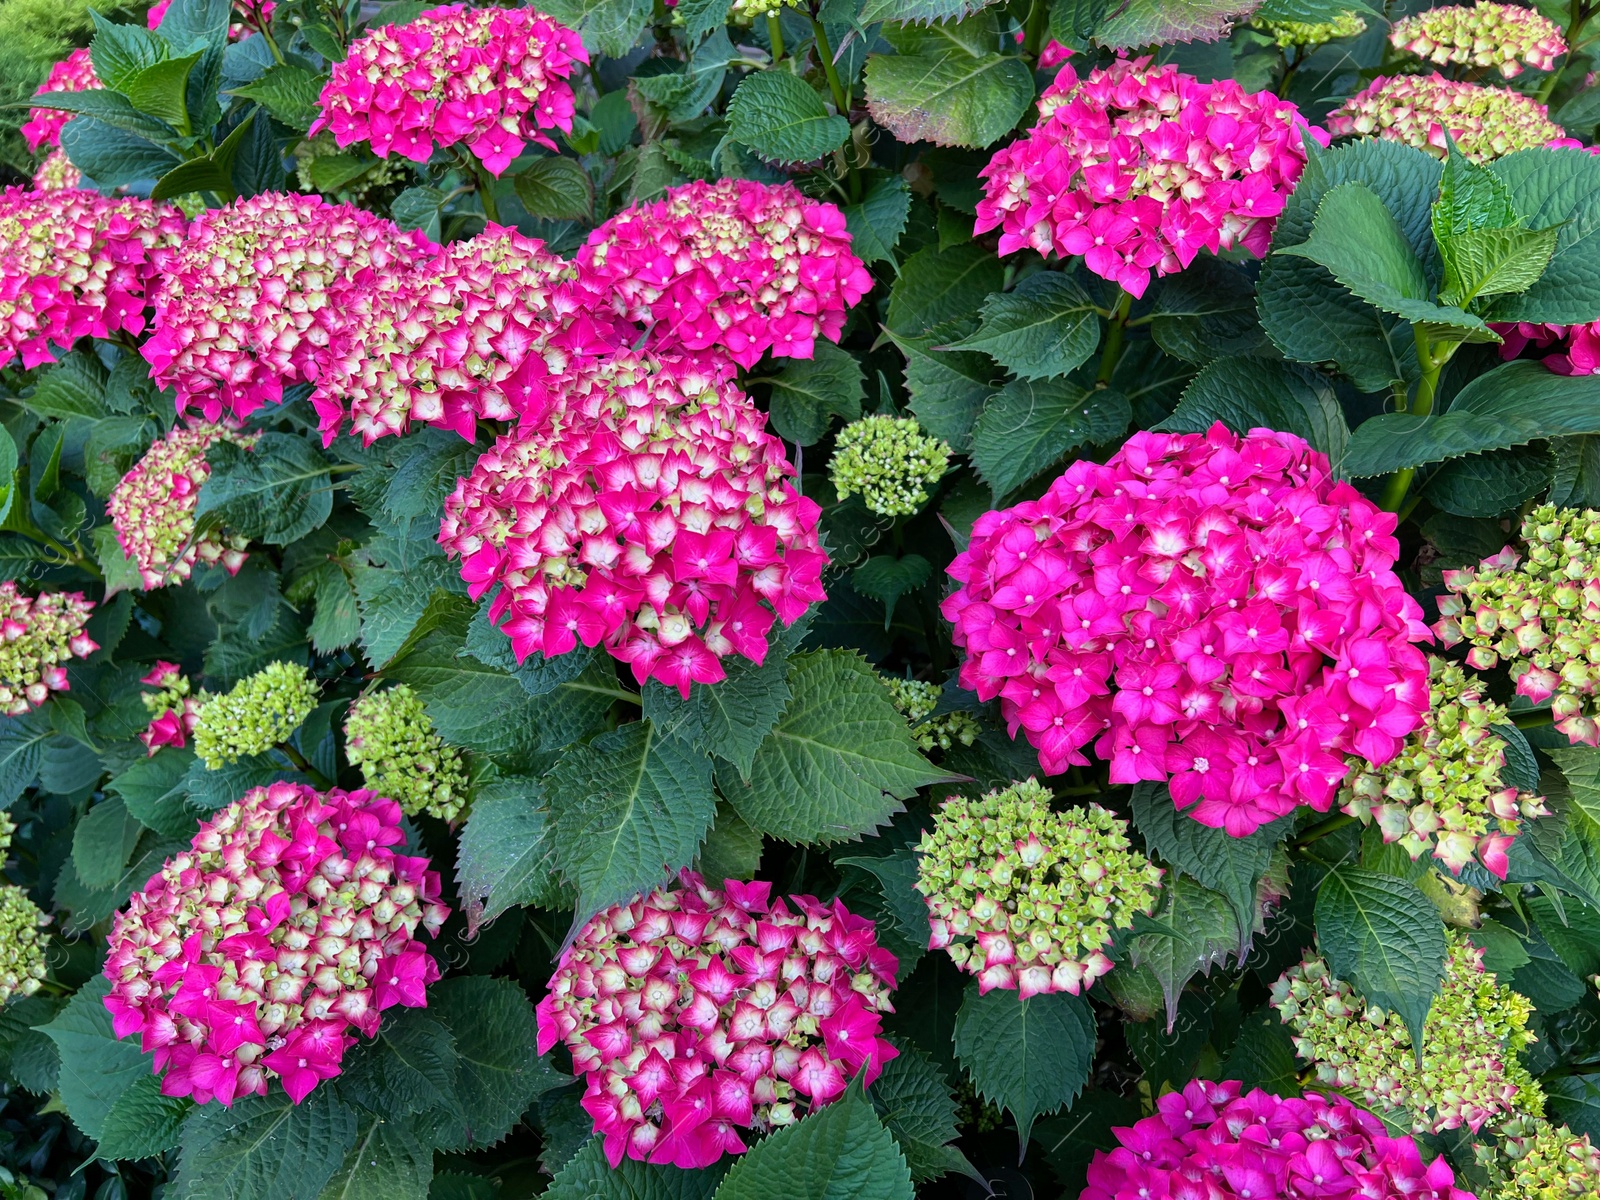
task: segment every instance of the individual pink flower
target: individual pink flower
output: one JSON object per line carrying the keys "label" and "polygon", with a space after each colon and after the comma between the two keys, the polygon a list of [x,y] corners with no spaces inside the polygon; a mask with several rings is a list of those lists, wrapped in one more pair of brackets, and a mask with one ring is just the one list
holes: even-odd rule
{"label": "individual pink flower", "polygon": [[1327,812],[1347,769],[1342,753],[1386,763],[1421,720],[1429,701],[1427,662],[1411,642],[1428,639],[1421,611],[1394,574],[1396,519],[1332,477],[1328,459],[1294,435],[1258,429],[1240,438],[1218,423],[1205,436],[1138,433],[1104,464],[1077,461],[1037,500],[983,515],[948,571],[961,585],[942,605],[966,654],[958,680],[985,700],[998,698],[1013,735],[1023,729],[1048,774],[1088,762],[1085,749],[1111,764],[1111,782],[1169,781],[1175,803],[1201,822],[1240,837],[1302,804]]}
{"label": "individual pink flower", "polygon": [[156,294],[155,332],[140,348],[161,386],[176,388],[179,412],[198,406],[206,421],[219,422],[226,414],[241,418],[281,399],[284,386],[319,381],[356,305],[351,300],[390,273],[407,271],[433,254],[434,247],[419,231],[403,232],[392,222],[351,205],[326,203],[320,197],[266,193],[199,215],[181,246],[160,256],[162,279]]}
{"label": "individual pink flower", "polygon": [[84,629],[94,606],[79,592],[44,593],[32,598],[20,592],[14,581],[0,582],[0,715],[19,716],[46,703],[51,693],[70,689],[64,664],[72,658],[84,658],[100,649]]}
{"label": "individual pink flower", "polygon": [[1088,269],[1140,297],[1152,277],[1185,269],[1202,248],[1214,252],[1240,246],[1259,257],[1266,251],[1277,218],[1306,161],[1305,136],[1325,141],[1319,130],[1309,129],[1294,105],[1268,92],[1248,93],[1230,79],[1205,84],[1170,65],[1150,70],[1147,57],[1093,69],[1081,82],[1073,66],[1065,66],[1039,100],[1040,121],[1025,136],[1000,150],[980,173],[987,183],[977,210],[977,233],[999,227],[1002,255],[1030,246],[1043,255],[1083,256]]}
{"label": "individual pink flower", "polygon": [[1156,1113],[1128,1127],[1115,1127],[1116,1148],[1095,1151],[1080,1200],[1132,1200],[1159,1197],[1172,1200],[1473,1200],[1472,1194],[1454,1186],[1454,1173],[1443,1155],[1425,1163],[1417,1143],[1410,1137],[1390,1137],[1382,1120],[1340,1096],[1282,1098],[1259,1089],[1243,1094],[1239,1082],[1196,1081],[1158,1098]]}
{"label": "individual pink flower", "polygon": [[415,936],[419,925],[435,936],[448,914],[427,859],[405,855],[399,804],[366,791],[320,793],[308,786],[282,782],[253,789],[202,824],[188,849],[168,860],[114,919],[104,974],[112,986],[104,1001],[119,1039],[140,1032],[144,1051],[153,1055],[163,1094],[228,1105],[241,1096],[264,1093],[274,1077],[297,1104],[320,1082],[336,1075],[355,1034],[376,1036],[383,1008],[426,1006],[418,985],[438,978],[438,969]]}
{"label": "individual pink flower", "polygon": [[140,695],[152,718],[148,726],[139,736],[150,757],[165,746],[184,747],[197,724],[201,697],[190,694],[190,683],[176,663],[157,661],[150,672],[141,678],[140,683],[156,691]]}
{"label": "individual pink flower", "polygon": [[610,296],[617,315],[650,327],[650,347],[661,350],[719,351],[747,369],[769,351],[776,357],[812,358],[817,337],[838,341],[849,309],[871,289],[873,281],[855,254],[842,212],[834,205],[809,199],[792,185],[725,179],[713,183],[695,182],[671,190],[660,200],[628,209],[595,229],[577,258],[584,277],[598,293]]}
{"label": "individual pink flower", "polygon": [[83,190],[33,191],[11,188],[0,191],[0,367],[17,357],[26,369],[55,360],[57,349],[69,347],[84,336],[108,338],[124,332],[137,335],[146,328],[146,306],[157,284],[159,254],[182,239],[185,221],[175,209],[135,198],[108,198]]}
{"label": "individual pink flower", "polygon": [[1492,326],[1504,339],[1500,352],[1503,359],[1515,359],[1529,346],[1555,351],[1542,359],[1543,363],[1553,372],[1564,375],[1600,374],[1600,320],[1589,324],[1571,325],[1522,323]]}
{"label": "individual pink flower", "polygon": [[[78,48],[52,67],[45,81],[36,91],[36,95],[58,92],[78,92],[98,89],[103,86],[97,77],[87,48]],[[61,109],[31,108],[28,119],[19,129],[30,151],[38,151],[41,146],[59,147],[61,129],[77,115]]]}
{"label": "individual pink flower", "polygon": [[873,922],[851,914],[838,899],[828,905],[806,895],[769,902],[770,883],[728,881],[720,891],[685,869],[679,883],[591,917],[562,956],[537,1011],[540,1054],[564,1042],[586,1086],[582,1102],[614,1168],[625,1158],[695,1169],[746,1150],[745,1137],[788,1125],[838,1097],[858,1073],[870,1084],[898,1052],[881,1034],[882,1015],[890,1012],[898,960],[877,945]]}
{"label": "individual pink flower", "polygon": [[1550,119],[1547,107],[1534,98],[1510,89],[1450,80],[1436,73],[1428,76],[1380,76],[1329,114],[1326,127],[1334,137],[1370,135],[1407,144],[1443,159],[1452,138],[1465,158],[1482,163],[1518,150],[1546,145],[1564,137],[1564,129]]}
{"label": "individual pink flower", "polygon": [[403,433],[418,423],[451,429],[470,439],[476,435],[478,418],[506,421],[537,418],[548,405],[548,379],[567,370],[576,359],[615,351],[632,340],[614,328],[597,298],[578,281],[576,270],[540,242],[492,224],[477,237],[442,248],[413,270],[386,271],[346,296],[338,335],[311,397],[326,441],[332,441],[348,414],[351,430],[369,444],[378,437]]}
{"label": "individual pink flower", "polygon": [[384,26],[366,33],[351,44],[346,58],[335,65],[318,101],[322,113],[311,126],[310,136],[328,128],[341,148],[366,141],[380,158],[395,153],[419,163],[426,162],[436,148],[461,144],[498,177],[530,141],[556,150],[547,130],[570,132],[576,105],[568,80],[575,64],[589,61],[578,34],[533,9],[486,8],[474,10],[458,4],[430,10],[409,24]]}
{"label": "individual pink flower", "polygon": [[439,542],[460,565],[474,599],[499,586],[488,614],[509,636],[519,661],[534,651],[548,657],[602,644],[643,682],[652,677],[688,695],[692,682],[713,683],[725,677],[721,659],[734,652],[760,663],[775,618],[788,625],[824,594],[819,577],[827,559],[817,537],[818,505],[795,492],[781,442],[765,431],[765,417],[732,381],[724,363],[620,353],[605,360],[587,360],[552,381],[549,405],[519,432],[501,437],[446,502]]}
{"label": "individual pink flower", "polygon": [[155,443],[112,490],[106,506],[123,552],[139,570],[142,586],[148,590],[188,579],[196,563],[220,565],[235,575],[245,562],[248,539],[212,528],[197,532],[195,515],[201,488],[211,473],[205,454],[218,441],[250,448],[258,438],[224,426],[203,423],[187,427],[179,425]]}

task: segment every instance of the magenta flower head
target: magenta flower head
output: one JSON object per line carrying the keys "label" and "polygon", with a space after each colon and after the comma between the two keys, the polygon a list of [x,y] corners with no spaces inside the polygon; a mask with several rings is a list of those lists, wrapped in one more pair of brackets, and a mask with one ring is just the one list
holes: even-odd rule
{"label": "magenta flower head", "polygon": [[1083,256],[1087,268],[1137,297],[1143,295],[1152,275],[1168,275],[1186,268],[1203,248],[1215,252],[1240,245],[1258,257],[1266,253],[1275,223],[1306,161],[1303,138],[1321,133],[1308,128],[1295,105],[1268,92],[1247,93],[1232,79],[1203,83],[1170,65],[1152,69],[1143,57],[1092,70],[1081,82],[1073,66],[1065,65],[1039,101],[1040,121],[1022,138],[1001,149],[979,174],[988,182],[978,208],[977,233],[1000,227],[1002,255],[1030,246],[1042,255]]}
{"label": "magenta flower head", "polygon": [[[78,48],[52,67],[44,83],[34,93],[42,95],[54,92],[78,92],[99,89],[104,85],[97,79],[88,48]],[[27,121],[19,129],[30,151],[36,151],[42,146],[59,147],[61,130],[76,114],[59,109],[31,108]]]}
{"label": "magenta flower head", "polygon": [[55,592],[29,597],[21,593],[13,581],[0,582],[0,715],[19,716],[45,703],[51,692],[70,690],[64,663],[73,658],[85,658],[100,648],[84,629],[94,605],[80,593]]}
{"label": "magenta flower head", "polygon": [[780,440],[765,432],[765,417],[729,378],[725,363],[622,353],[554,379],[549,412],[519,432],[500,438],[447,499],[439,542],[456,558],[475,599],[500,584],[489,615],[509,635],[519,661],[535,651],[549,657],[601,643],[643,683],[651,677],[688,695],[692,682],[713,683],[725,677],[721,658],[734,653],[761,663],[775,617],[790,625],[813,602],[825,598],[820,576],[827,559],[818,539],[819,505],[796,492]]}
{"label": "magenta flower head", "polygon": [[1343,1098],[1308,1093],[1302,1098],[1282,1098],[1258,1089],[1243,1095],[1239,1082],[1196,1081],[1158,1098],[1156,1114],[1112,1131],[1120,1145],[1110,1151],[1096,1150],[1080,1200],[1131,1200],[1135,1197],[1169,1197],[1188,1200],[1473,1200],[1473,1194],[1454,1186],[1454,1172],[1443,1155],[1427,1163],[1412,1137],[1390,1137],[1380,1119]]}
{"label": "magenta flower head", "polygon": [[163,439],[157,441],[112,490],[106,506],[123,552],[138,567],[143,588],[150,589],[189,579],[196,562],[222,566],[231,574],[236,574],[247,558],[248,539],[213,529],[197,533],[195,516],[200,490],[210,473],[205,454],[215,443],[223,441],[249,448],[258,438],[223,426],[202,423],[191,427],[175,426]]}
{"label": "magenta flower head", "polygon": [[540,1054],[564,1042],[587,1086],[582,1100],[614,1168],[624,1157],[692,1169],[747,1150],[743,1130],[759,1134],[788,1125],[837,1098],[860,1072],[869,1086],[897,1051],[880,1033],[882,1014],[889,1013],[898,962],[876,942],[873,922],[806,895],[769,902],[770,883],[727,880],[720,891],[686,870],[679,885],[600,912],[587,923],[561,958],[537,1011]]}
{"label": "magenta flower head", "polygon": [[1547,107],[1532,97],[1510,89],[1450,80],[1436,73],[1429,76],[1381,76],[1328,115],[1327,127],[1332,136],[1369,135],[1404,143],[1442,158],[1452,137],[1463,155],[1474,162],[1485,162],[1521,149],[1543,146],[1564,137],[1564,129],[1549,118]]}
{"label": "magenta flower head", "polygon": [[335,65],[318,101],[322,113],[310,127],[310,136],[328,128],[341,148],[366,141],[380,158],[394,153],[418,163],[426,162],[436,147],[463,146],[498,177],[531,141],[556,150],[546,130],[570,131],[575,110],[573,91],[567,82],[575,64],[589,61],[578,34],[533,9],[484,8],[475,10],[456,4],[430,10],[408,25],[378,27],[352,42],[345,59]]}
{"label": "magenta flower head", "polygon": [[769,351],[776,357],[812,358],[817,337],[838,341],[849,309],[871,289],[873,280],[853,251],[842,212],[834,205],[809,199],[792,185],[725,179],[713,183],[695,182],[671,190],[660,200],[626,210],[594,230],[578,258],[580,269],[597,292],[611,296],[619,316],[650,326],[651,347],[661,350],[717,350],[747,369]]}
{"label": "magenta flower head", "polygon": [[158,384],[176,388],[179,412],[198,406],[207,422],[218,422],[226,413],[240,418],[281,399],[283,385],[318,381],[354,305],[350,298],[389,273],[406,272],[433,254],[433,245],[419,232],[402,232],[392,222],[354,206],[325,203],[320,197],[266,193],[203,213],[196,219],[181,247],[161,255],[162,280],[156,296],[155,333],[140,347]]}
{"label": "magenta flower head", "polygon": [[11,187],[0,192],[0,367],[19,357],[25,369],[55,360],[55,348],[66,348],[85,336],[105,338],[124,332],[137,335],[145,329],[147,300],[157,288],[157,262],[163,250],[180,242],[185,223],[179,211],[143,200],[105,197],[83,190],[30,191]]}
{"label": "magenta flower head", "polygon": [[986,701],[998,697],[1013,736],[1023,729],[1049,775],[1086,762],[1085,746],[1109,763],[1114,783],[1169,782],[1174,801],[1201,822],[1241,837],[1302,804],[1327,812],[1353,752],[1378,765],[1394,757],[1429,707],[1428,664],[1411,642],[1428,638],[1420,609],[1394,574],[1396,519],[1332,476],[1328,458],[1294,435],[1257,428],[1241,438],[1217,423],[1204,436],[1139,432],[1104,464],[1076,461],[1039,499],[979,517],[969,546],[948,568],[961,585],[942,605],[966,654],[958,681]]}
{"label": "magenta flower head", "polygon": [[578,358],[608,353],[630,342],[613,327],[597,298],[578,282],[576,269],[536,240],[492,224],[480,236],[444,247],[414,271],[397,271],[370,279],[365,287],[352,289],[344,306],[340,338],[311,396],[326,440],[333,440],[348,413],[352,429],[366,444],[421,423],[452,430],[471,440],[476,434],[478,417],[511,422],[548,408],[548,377],[561,374]]}
{"label": "magenta flower head", "polygon": [[1515,359],[1529,346],[1553,351],[1542,359],[1546,367],[1557,374],[1568,375],[1600,374],[1600,320],[1589,324],[1569,325],[1523,323],[1491,326],[1504,340],[1500,352],[1503,359]]}
{"label": "magenta flower head", "polygon": [[322,1081],[336,1076],[354,1032],[375,1037],[382,1011],[393,1006],[426,1007],[425,986],[439,977],[438,966],[415,936],[418,925],[435,935],[449,914],[427,859],[396,852],[404,837],[399,804],[366,791],[320,793],[308,786],[281,782],[251,790],[201,825],[189,849],[172,857],[114,919],[104,973],[112,986],[105,1000],[117,1038],[140,1032],[165,1094],[230,1105],[239,1096],[265,1093],[274,1078],[297,1104]]}

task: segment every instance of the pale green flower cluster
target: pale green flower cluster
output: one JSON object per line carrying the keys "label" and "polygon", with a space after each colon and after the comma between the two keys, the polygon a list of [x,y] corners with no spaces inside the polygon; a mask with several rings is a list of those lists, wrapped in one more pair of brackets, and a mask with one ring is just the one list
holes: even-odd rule
{"label": "pale green flower cluster", "polygon": [[775,13],[785,7],[798,8],[802,6],[803,0],[734,0],[729,14],[732,20],[742,23],[747,23],[759,17]]}
{"label": "pale green flower cluster", "polygon": [[1458,5],[1440,6],[1402,18],[1393,25],[1389,39],[1394,46],[1435,64],[1497,69],[1508,79],[1521,73],[1525,65],[1546,71],[1554,69],[1556,59],[1568,51],[1561,28],[1556,22],[1523,5],[1480,0],[1472,6]]}
{"label": "pale green flower cluster", "polygon": [[915,418],[872,415],[845,426],[839,433],[830,465],[830,474],[840,500],[859,493],[868,509],[885,516],[913,515],[929,498],[928,485],[936,484],[947,472],[951,450],[945,442],[924,433]]}
{"label": "pale green flower cluster", "polygon": [[1600,1153],[1585,1135],[1577,1135],[1565,1126],[1557,1126],[1542,1118],[1520,1117],[1507,1122],[1497,1129],[1498,1146],[1479,1146],[1476,1152],[1490,1179],[1489,1186],[1480,1192],[1481,1200],[1600,1200]]}
{"label": "pale green flower cluster", "polygon": [[459,749],[446,743],[439,735],[419,696],[409,687],[403,684],[363,696],[350,708],[346,723],[346,755],[352,764],[360,767],[368,788],[397,801],[407,815],[428,814],[451,823],[459,818],[467,801],[468,775]]}
{"label": "pale green flower cluster", "polygon": [[946,949],[957,966],[979,978],[980,989],[1016,988],[1024,998],[1043,992],[1079,992],[1113,967],[1106,951],[1116,929],[1130,928],[1135,914],[1152,912],[1163,872],[1130,846],[1126,823],[1096,805],[1054,812],[1049,790],[1031,779],[975,800],[957,796],[945,802],[918,846],[918,890],[926,898],[930,914],[930,949]]}
{"label": "pale green flower cluster", "polygon": [[[46,952],[49,938],[44,931],[51,921],[31,899],[24,888],[8,883],[0,883],[0,1006],[17,996],[27,996],[37,991],[46,974]],[[0,861],[4,858],[17,827],[8,815],[0,812]]]}
{"label": "pale green flower cluster", "polygon": [[276,661],[263,670],[239,682],[230,692],[208,698],[200,708],[194,732],[195,751],[209,769],[217,769],[242,757],[263,753],[287,739],[318,704],[319,688],[304,666]]}
{"label": "pale green flower cluster", "polygon": [[940,687],[931,683],[888,676],[881,676],[896,708],[905,717],[920,748],[925,752],[950,749],[956,745],[971,746],[981,732],[981,727],[969,713],[954,712],[933,716],[940,694]]}
{"label": "pale green flower cluster", "polygon": [[1310,50],[1335,40],[1357,36],[1366,30],[1366,21],[1358,12],[1351,11],[1340,14],[1330,22],[1307,22],[1262,20],[1253,23],[1255,28],[1271,36],[1279,47],[1285,49],[1297,47],[1303,50]]}
{"label": "pale green flower cluster", "polygon": [[1447,931],[1448,951],[1444,979],[1424,1024],[1422,1061],[1418,1064],[1404,1020],[1366,1001],[1346,982],[1334,977],[1325,960],[1313,952],[1274,983],[1271,1000],[1293,1032],[1297,1054],[1314,1064],[1319,1083],[1338,1088],[1375,1109],[1407,1111],[1418,1134],[1465,1127],[1475,1132],[1487,1122],[1518,1113],[1542,1114],[1544,1093],[1520,1060],[1520,1052],[1536,1038],[1526,1029],[1533,1005],[1482,968],[1482,952],[1457,931]]}

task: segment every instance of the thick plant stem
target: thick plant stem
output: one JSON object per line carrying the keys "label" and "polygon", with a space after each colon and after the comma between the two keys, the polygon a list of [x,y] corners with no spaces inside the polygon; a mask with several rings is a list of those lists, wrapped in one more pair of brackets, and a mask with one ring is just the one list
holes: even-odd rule
{"label": "thick plant stem", "polygon": [[1097,383],[1104,385],[1109,383],[1121,359],[1132,298],[1131,294],[1118,288],[1119,297],[1112,305],[1109,311],[1105,341],[1097,374]]}
{"label": "thick plant stem", "polygon": [[780,21],[777,13],[769,13],[766,18],[772,54],[772,60],[775,65],[784,57],[784,44]]}
{"label": "thick plant stem", "polygon": [[1328,817],[1310,827],[1290,844],[1291,849],[1299,850],[1355,822],[1356,818],[1344,813],[1339,813]]}
{"label": "thick plant stem", "polygon": [[[1431,414],[1441,369],[1454,352],[1454,344],[1436,354],[1426,333],[1421,326],[1413,326],[1418,359],[1422,372],[1414,399],[1407,410],[1414,415],[1426,416]],[[1380,498],[1380,506],[1388,512],[1398,512],[1405,501],[1415,474],[1415,468],[1407,467],[1391,476]]]}
{"label": "thick plant stem", "polygon": [[1050,4],[1045,0],[1033,0],[1025,24],[1022,52],[1025,57],[1033,61],[1037,60],[1044,46],[1047,31]]}
{"label": "thick plant stem", "polygon": [[837,112],[848,120],[850,113],[850,99],[843,86],[837,71],[831,46],[824,28],[820,21],[813,17],[811,21],[815,39],[817,53],[823,68]]}
{"label": "thick plant stem", "polygon": [[494,180],[482,163],[474,156],[471,161],[473,170],[477,180],[477,192],[487,220],[495,224],[500,224],[497,204],[493,192]]}

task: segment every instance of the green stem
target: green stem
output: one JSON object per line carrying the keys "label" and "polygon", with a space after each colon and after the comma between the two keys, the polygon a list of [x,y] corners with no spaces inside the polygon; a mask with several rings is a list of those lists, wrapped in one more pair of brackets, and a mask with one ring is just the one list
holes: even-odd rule
{"label": "green stem", "polygon": [[472,166],[478,183],[477,192],[487,220],[495,224],[500,224],[497,203],[493,195],[494,181],[480,160],[472,156]]}
{"label": "green stem", "polygon": [[1566,67],[1576,53],[1579,39],[1587,22],[1594,13],[1583,0],[1571,0],[1569,21],[1565,34],[1568,52],[1542,83],[1536,97],[1542,103],[1547,103],[1558,85]]}
{"label": "green stem", "polygon": [[1289,63],[1286,52],[1284,55],[1285,69],[1276,89],[1276,94],[1281,98],[1287,98],[1291,84],[1297,73],[1304,53],[1297,53],[1294,61]]}
{"label": "green stem", "polygon": [[[1422,370],[1415,397],[1407,411],[1420,416],[1431,415],[1441,369],[1454,351],[1454,345],[1436,355],[1424,329],[1419,324],[1413,327],[1418,360]],[[1380,498],[1380,507],[1390,512],[1398,512],[1405,501],[1415,475],[1415,469],[1408,467],[1397,472],[1391,476]]]}
{"label": "green stem", "polygon": [[257,25],[257,31],[264,39],[277,64],[283,65],[286,61],[280,47],[270,31],[269,21],[263,18]]}
{"label": "green stem", "polygon": [[1097,383],[1104,385],[1109,384],[1122,356],[1129,313],[1133,297],[1119,287],[1119,298],[1110,308],[1105,342],[1097,374]]}
{"label": "green stem", "polygon": [[1553,712],[1547,709],[1538,711],[1513,714],[1512,722],[1518,729],[1533,729],[1546,727],[1553,723]]}
{"label": "green stem", "polygon": [[774,64],[782,60],[785,52],[780,20],[777,12],[767,14],[767,25],[772,53],[772,60]]}
{"label": "green stem", "polygon": [[1310,827],[1290,844],[1291,849],[1299,850],[1355,822],[1357,818],[1341,813],[1327,818]]}
{"label": "green stem", "polygon": [[1025,22],[1022,54],[1027,58],[1036,62],[1045,43],[1050,5],[1047,0],[1031,0],[1031,6]]}
{"label": "green stem", "polygon": [[301,753],[291,745],[285,742],[281,742],[276,747],[298,770],[309,777],[316,784],[320,787],[326,787],[331,785],[331,781],[317,771]]}
{"label": "green stem", "polygon": [[815,39],[818,56],[821,61],[837,112],[848,119],[850,114],[850,98],[843,86],[835,66],[833,52],[824,28],[820,21],[813,17],[811,21]]}

